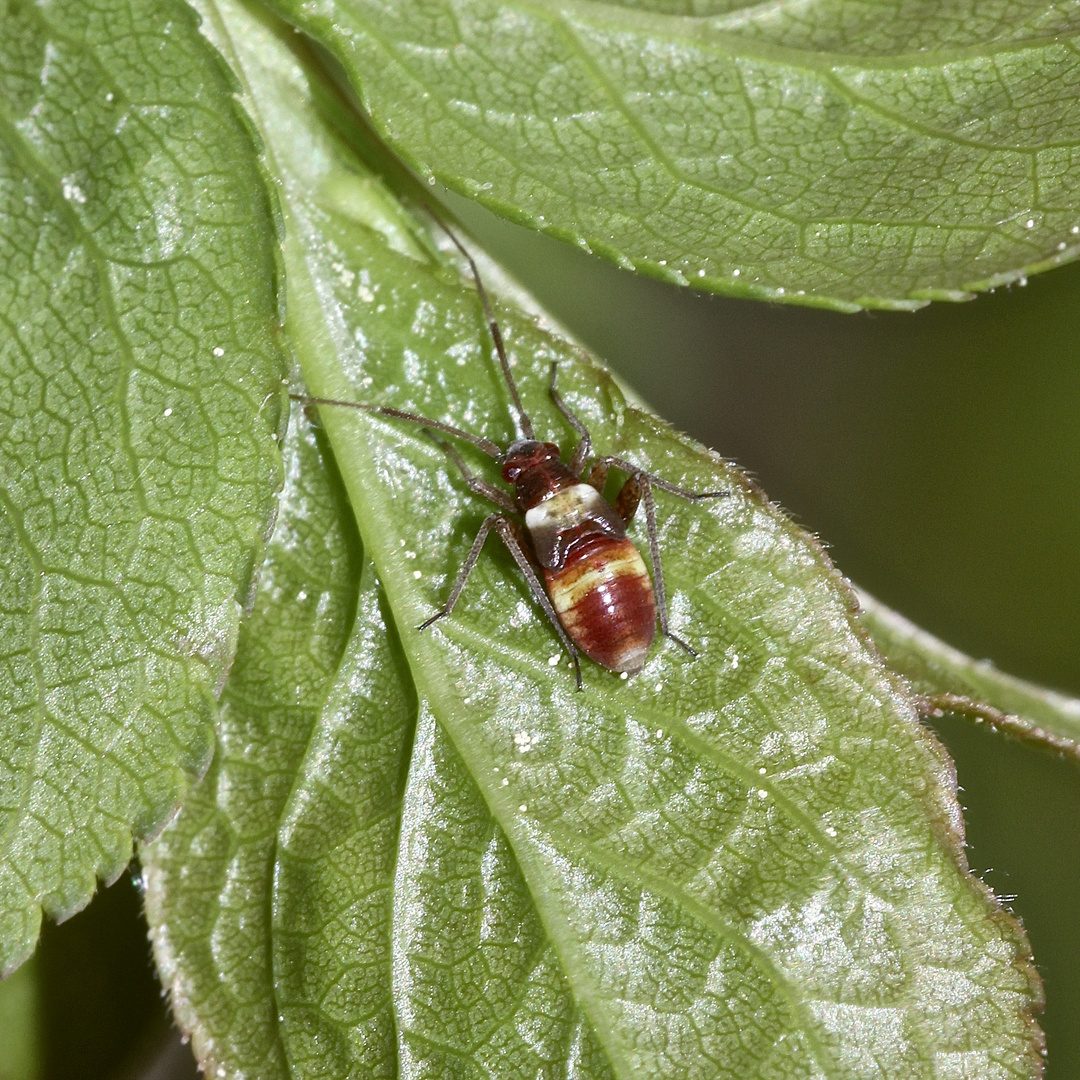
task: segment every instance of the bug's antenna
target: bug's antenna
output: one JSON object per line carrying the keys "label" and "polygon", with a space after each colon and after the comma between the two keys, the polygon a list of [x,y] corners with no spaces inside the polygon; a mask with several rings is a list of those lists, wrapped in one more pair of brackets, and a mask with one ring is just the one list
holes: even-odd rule
{"label": "bug's antenna", "polygon": [[429,207],[425,207],[426,211],[450,239],[469,264],[474,278],[491,334],[519,421],[522,433],[526,439],[533,440],[535,435],[531,419],[522,404],[515,381],[512,375],[502,335],[477,265],[471,254],[445,222]]}
{"label": "bug's antenna", "polygon": [[503,456],[502,450],[494,443],[484,438],[434,419],[407,412],[390,407],[300,394],[290,393],[289,399],[306,404],[340,406],[397,418],[421,425],[426,428],[437,430],[472,443],[490,456],[498,460]]}

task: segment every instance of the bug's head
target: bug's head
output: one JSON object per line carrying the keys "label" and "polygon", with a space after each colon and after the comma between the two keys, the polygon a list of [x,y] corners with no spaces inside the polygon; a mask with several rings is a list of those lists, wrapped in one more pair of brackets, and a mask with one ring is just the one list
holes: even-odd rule
{"label": "bug's head", "polygon": [[503,457],[502,476],[508,483],[515,483],[522,474],[550,460],[558,460],[560,456],[559,448],[551,443],[543,443],[533,440],[523,440],[512,443]]}

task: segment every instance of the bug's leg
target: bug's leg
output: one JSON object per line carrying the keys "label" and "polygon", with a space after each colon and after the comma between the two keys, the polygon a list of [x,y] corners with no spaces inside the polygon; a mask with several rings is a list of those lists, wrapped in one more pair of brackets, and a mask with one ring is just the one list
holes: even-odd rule
{"label": "bug's leg", "polygon": [[633,463],[610,455],[597,460],[592,467],[587,480],[590,485],[602,492],[606,482],[609,470],[613,466],[627,473],[630,478],[620,491],[615,502],[615,508],[623,518],[625,524],[629,524],[635,513],[641,496],[640,487],[630,482],[636,477],[647,477],[652,486],[692,501],[729,496],[729,492],[721,491],[697,493],[673,484],[656,475],[641,469]]}
{"label": "bug's leg", "polygon": [[651,486],[690,501],[697,501],[712,498],[728,497],[731,493],[725,490],[719,491],[696,492],[672,483],[661,477],[642,469],[630,461],[610,455],[597,460],[590,474],[590,484],[594,474],[599,473],[605,479],[609,468],[614,467],[625,472],[629,475],[646,478]]}
{"label": "bug's leg", "polygon": [[549,392],[555,406],[579,436],[579,441],[569,464],[569,468],[575,475],[580,476],[585,461],[591,449],[591,435],[583,423],[570,409],[556,388],[557,372],[557,363],[553,362],[551,366]]}
{"label": "bug's leg", "polygon": [[563,628],[538,576],[514,522],[498,513],[493,513],[484,520],[460,570],[444,606],[416,629],[422,631],[451,613],[478,561],[482,548],[491,529],[495,528],[525,577],[531,592],[551,622],[573,662],[578,690],[583,689],[578,652]]}
{"label": "bug's leg", "polygon": [[517,386],[512,374],[501,330],[495,316],[477,264],[472,255],[454,232],[430,206],[425,206],[427,212],[448,237],[470,266],[488,326],[513,403],[519,419],[520,428],[525,439],[531,440],[535,437],[531,419],[522,404]]}
{"label": "bug's leg", "polygon": [[[631,484],[638,489],[632,497],[635,507],[639,497],[644,506],[647,533],[652,565],[658,617],[661,633],[681,647],[690,655],[696,657],[697,653],[690,645],[671,631],[668,619],[668,608],[661,557],[654,499],[649,474],[641,472],[631,475],[624,486],[624,490]],[[621,491],[616,506],[622,498]]]}
{"label": "bug's leg", "polygon": [[505,521],[501,514],[491,514],[485,519],[459,572],[447,600],[441,609],[417,627],[417,631],[423,631],[435,622],[451,613],[467,581],[479,558],[480,553],[489,532],[500,521]]}
{"label": "bug's leg", "polygon": [[670,630],[667,601],[660,550],[653,486],[692,501],[729,495],[727,491],[696,493],[642,470],[626,460],[612,456],[600,458],[593,468],[593,474],[602,467],[606,479],[606,470],[613,466],[628,473],[628,479],[616,498],[615,508],[628,524],[640,501],[644,506],[648,539],[653,572],[659,624],[662,634],[676,643],[692,656],[698,656],[693,648]]}
{"label": "bug's leg", "polygon": [[329,406],[345,408],[372,413],[403,420],[437,430],[472,443],[496,460],[502,458],[502,452],[499,446],[487,439],[435,419],[404,411],[387,406],[380,406],[367,403],[342,400],[295,393],[289,393],[289,399],[306,405]]}
{"label": "bug's leg", "polygon": [[534,598],[544,611],[563,645],[569,654],[574,668],[577,689],[582,691],[583,687],[578,650],[566,633],[538,575],[520,533],[520,528],[515,522],[500,515],[493,515],[494,525],[507,548],[525,577]]}
{"label": "bug's leg", "polygon": [[625,525],[629,525],[636,512],[642,497],[642,486],[637,473],[631,473],[619,491],[614,502],[613,507],[622,519]]}
{"label": "bug's leg", "polygon": [[602,494],[606,483],[609,470],[609,466],[607,462],[602,459],[594,463],[587,477],[586,482],[595,489]]}
{"label": "bug's leg", "polygon": [[442,449],[461,472],[470,490],[474,493],[488,500],[506,511],[515,512],[517,508],[513,498],[506,492],[487,481],[474,475],[469,469],[454,447],[433,435],[429,430],[425,429],[425,433]]}

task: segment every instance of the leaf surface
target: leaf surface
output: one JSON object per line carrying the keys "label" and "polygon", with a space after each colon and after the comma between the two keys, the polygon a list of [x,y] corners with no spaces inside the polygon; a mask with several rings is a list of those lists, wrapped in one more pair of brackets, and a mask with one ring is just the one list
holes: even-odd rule
{"label": "leaf surface", "polygon": [[272,221],[249,130],[236,108],[228,75],[199,35],[189,8],[170,0],[76,0],[5,6],[0,44],[0,548],[4,555],[0,624],[0,970],[10,970],[32,951],[43,910],[62,918],[87,903],[98,878],[113,879],[131,858],[132,832],[145,837],[163,824],[187,779],[206,768],[216,710],[214,699],[232,659],[240,613],[272,514],[279,471],[276,437],[283,361],[273,335],[277,320]]}
{"label": "leaf surface", "polygon": [[383,136],[421,172],[511,218],[649,274],[726,293],[837,307],[915,307],[932,299],[959,299],[1075,257],[1080,247],[1077,199],[1080,111],[1077,13],[1056,3],[1006,0],[853,4],[848,0],[751,4],[681,0],[324,0],[273,0],[274,6],[336,53]]}
{"label": "leaf surface", "polygon": [[[301,592],[337,604],[327,578],[346,573],[287,550],[293,515],[315,536],[320,503],[291,492],[316,490],[300,420],[293,430],[287,495],[243,656],[231,680],[221,760],[194,802],[146,854],[151,915],[160,963],[203,1057],[220,1075],[470,1077],[1037,1077],[1036,979],[1020,929],[965,870],[954,781],[943,751],[917,722],[912,702],[860,636],[849,596],[819,550],[727,464],[626,403],[611,379],[568,344],[507,305],[499,313],[526,402],[543,436],[573,439],[546,397],[548,364],[558,360],[568,400],[592,428],[598,443],[695,489],[730,487],[731,498],[694,507],[663,500],[658,520],[675,627],[700,650],[697,660],[658,644],[642,673],[629,681],[587,664],[583,693],[506,553],[486,551],[454,615],[423,634],[413,629],[440,604],[485,512],[437,445],[403,422],[329,407],[318,412],[378,585],[364,570],[350,642],[335,630],[337,668],[310,653],[316,630],[293,610]],[[491,361],[476,293],[319,119],[309,83],[282,41],[293,37],[224,2],[206,6],[208,31],[239,72],[283,192],[291,337],[309,389],[318,395],[374,399],[504,438],[512,431],[505,390]],[[278,656],[277,635],[291,638],[294,660]],[[466,445],[470,467],[491,468]]]}

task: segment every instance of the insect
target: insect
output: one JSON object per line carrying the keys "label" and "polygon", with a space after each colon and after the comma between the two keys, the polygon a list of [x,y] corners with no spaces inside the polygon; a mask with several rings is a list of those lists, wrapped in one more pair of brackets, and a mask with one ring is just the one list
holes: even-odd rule
{"label": "insect", "polygon": [[[537,440],[531,418],[524,408],[510,367],[502,335],[474,258],[449,228],[436,219],[470,266],[517,419],[520,437],[503,449],[490,440],[442,422],[391,407],[290,393],[292,399],[308,404],[358,409],[422,425],[459,469],[470,491],[500,508],[485,519],[441,609],[419,626],[421,631],[452,613],[492,529],[502,539],[571,659],[578,689],[583,689],[579,652],[611,671],[634,675],[644,666],[658,623],[661,633],[694,657],[697,653],[670,629],[656,518],[654,488],[693,501],[727,496],[727,491],[692,492],[611,454],[597,459],[586,476],[583,469],[592,449],[590,432],[568,406],[557,389],[557,364],[551,366],[549,393],[556,408],[579,437],[569,462],[563,462],[558,445]],[[436,431],[469,442],[499,462],[503,480],[514,486],[513,494],[473,474],[454,447],[431,434]],[[643,503],[655,586],[642,558],[625,531],[639,505]],[[601,494],[612,467],[628,474],[613,504]]]}

